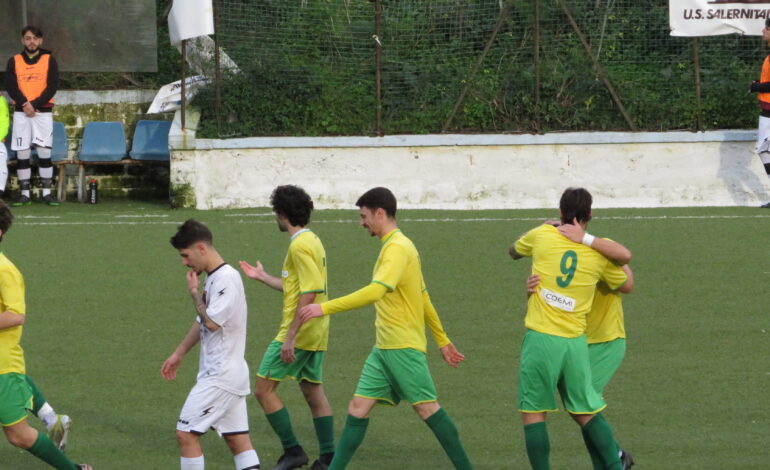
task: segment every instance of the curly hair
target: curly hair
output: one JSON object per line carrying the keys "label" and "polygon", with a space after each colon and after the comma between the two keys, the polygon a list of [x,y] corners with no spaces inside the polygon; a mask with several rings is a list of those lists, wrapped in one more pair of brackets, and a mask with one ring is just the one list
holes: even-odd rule
{"label": "curly hair", "polygon": [[286,217],[291,225],[303,227],[309,223],[311,213],[314,207],[313,202],[309,195],[300,187],[293,185],[283,185],[275,188],[270,197],[270,203],[274,212],[280,216]]}

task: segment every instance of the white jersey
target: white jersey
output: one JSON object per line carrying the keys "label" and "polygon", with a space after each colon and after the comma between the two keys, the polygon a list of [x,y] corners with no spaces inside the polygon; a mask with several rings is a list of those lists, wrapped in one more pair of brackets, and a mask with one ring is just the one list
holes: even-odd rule
{"label": "white jersey", "polygon": [[245,354],[247,323],[247,307],[242,280],[238,271],[228,264],[223,264],[208,275],[204,284],[204,298],[207,316],[220,327],[215,332],[200,324],[200,353],[199,372],[197,378],[198,383],[215,386],[234,394],[244,396],[250,394],[248,365],[245,360]]}

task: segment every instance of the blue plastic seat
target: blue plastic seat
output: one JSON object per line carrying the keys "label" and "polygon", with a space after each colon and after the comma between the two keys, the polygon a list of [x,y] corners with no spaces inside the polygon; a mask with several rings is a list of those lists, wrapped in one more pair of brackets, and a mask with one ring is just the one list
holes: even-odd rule
{"label": "blue plastic seat", "polygon": [[80,153],[79,154],[79,160],[86,162],[116,162],[126,158],[126,139],[123,124],[119,122],[88,122],[84,129]]}
{"label": "blue plastic seat", "polygon": [[171,121],[142,120],[137,123],[133,138],[131,150],[129,154],[131,159],[140,160],[169,161],[169,152],[168,137],[171,125]]}

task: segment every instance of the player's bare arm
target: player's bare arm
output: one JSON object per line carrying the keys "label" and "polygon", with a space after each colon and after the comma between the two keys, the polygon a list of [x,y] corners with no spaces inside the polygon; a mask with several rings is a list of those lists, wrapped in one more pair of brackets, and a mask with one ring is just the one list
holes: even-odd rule
{"label": "player's bare arm", "polygon": [[19,314],[9,311],[4,312],[0,313],[0,330],[14,327],[19,326],[24,324],[26,315]]}
{"label": "player's bare arm", "polygon": [[199,284],[198,275],[195,271],[191,270],[186,273],[188,289],[193,301],[197,313],[200,319],[201,323],[205,325],[210,331],[215,331],[221,327],[207,316],[206,309],[206,305],[202,293],[199,293]]}
{"label": "player's bare arm", "polygon": [[247,261],[239,261],[239,264],[243,273],[248,277],[257,280],[274,289],[282,292],[283,290],[282,280],[267,273],[264,269],[260,261],[256,261],[256,264],[252,266]]}
{"label": "player's bare arm", "polygon": [[200,339],[199,326],[197,322],[194,322],[191,328],[175,351],[165,360],[161,368],[161,375],[168,380],[174,380],[176,377],[176,372],[185,354],[197,344]]}
{"label": "player's bare arm", "polygon": [[456,368],[465,358],[464,354],[458,351],[452,343],[450,343],[439,349],[441,352],[444,359],[447,364],[454,368]]}
{"label": "player's bare arm", "polygon": [[301,308],[314,302],[317,294],[313,291],[308,293],[302,294],[298,300],[295,314],[281,349],[281,357],[284,362],[291,363],[296,360],[294,351],[296,343],[296,337],[303,324],[299,312]]}
{"label": "player's bare arm", "polygon": [[540,282],[540,277],[536,274],[532,274],[527,278],[526,283],[526,291],[528,297],[536,293],[536,288]]}
{"label": "player's bare arm", "polygon": [[634,277],[633,273],[631,269],[628,265],[623,265],[622,268],[625,273],[626,273],[627,277],[626,281],[623,285],[618,288],[618,291],[624,294],[628,294],[632,292],[634,287]]}
{"label": "player's bare arm", "polygon": [[629,263],[631,259],[632,255],[631,251],[621,244],[604,238],[589,236],[587,240],[585,228],[578,223],[576,219],[570,224],[563,224],[557,227],[561,234],[573,242],[586,244],[607,258],[612,260],[621,266]]}

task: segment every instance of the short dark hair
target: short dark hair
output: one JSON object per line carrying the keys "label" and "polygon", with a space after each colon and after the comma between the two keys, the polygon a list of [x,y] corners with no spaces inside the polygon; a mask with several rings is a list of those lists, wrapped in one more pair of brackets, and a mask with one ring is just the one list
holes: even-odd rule
{"label": "short dark hair", "polygon": [[356,204],[359,207],[366,207],[372,210],[382,208],[390,218],[394,218],[397,210],[397,202],[395,197],[389,189],[382,187],[376,187],[365,192],[357,201]]}
{"label": "short dark hair", "polygon": [[203,242],[209,245],[213,244],[213,236],[210,230],[203,224],[193,219],[189,219],[178,227],[177,233],[170,239],[170,242],[174,248],[181,250],[182,249],[186,249],[197,243]]}
{"label": "short dark hair", "polygon": [[21,29],[21,36],[23,37],[27,32],[31,32],[34,35],[39,38],[43,38],[43,33],[41,29],[35,26],[31,25],[28,25]]}
{"label": "short dark hair", "polygon": [[275,188],[270,197],[270,203],[274,212],[278,215],[286,217],[293,226],[306,226],[309,221],[311,213],[314,207],[313,202],[309,195],[300,187],[293,185],[282,185]]}
{"label": "short dark hair", "polygon": [[559,207],[562,213],[562,223],[571,224],[575,218],[580,222],[585,223],[591,221],[591,214],[592,196],[585,188],[567,188],[563,193],[561,197]]}
{"label": "short dark hair", "polygon": [[0,241],[2,241],[3,236],[7,233],[11,226],[13,221],[13,215],[9,207],[4,201],[0,199],[0,230],[2,230],[2,234],[0,234]]}

